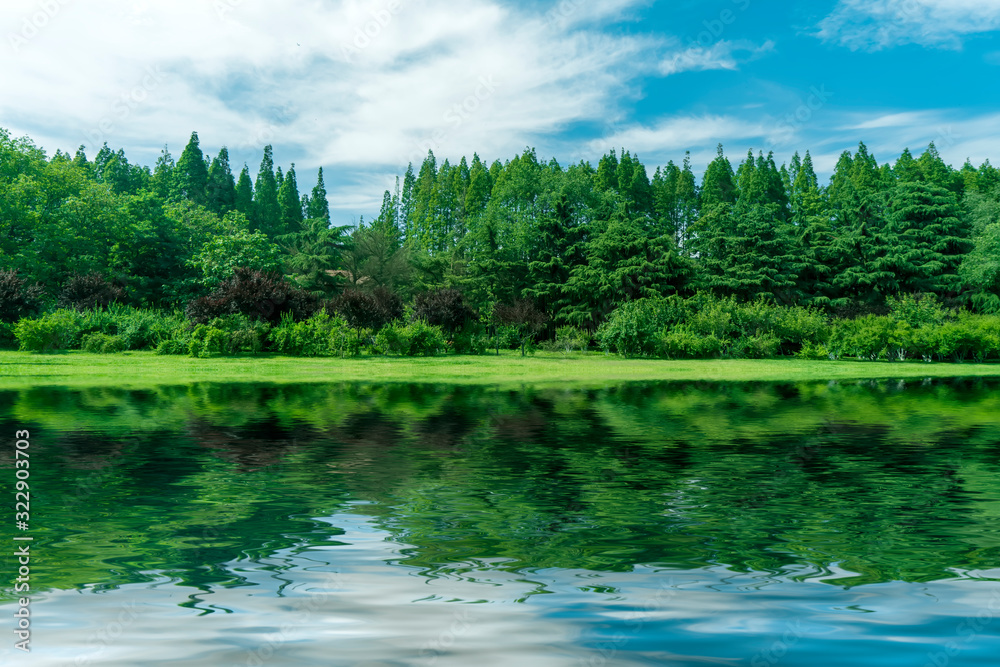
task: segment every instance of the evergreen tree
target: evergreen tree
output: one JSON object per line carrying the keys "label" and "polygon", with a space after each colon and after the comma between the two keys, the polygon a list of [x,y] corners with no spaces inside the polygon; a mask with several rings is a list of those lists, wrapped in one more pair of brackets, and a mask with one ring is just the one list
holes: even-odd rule
{"label": "evergreen tree", "polygon": [[892,233],[891,256],[900,292],[932,292],[942,295],[954,296],[961,290],[958,269],[962,256],[973,248],[970,239],[971,231],[961,217],[954,194],[940,186],[930,183],[902,183],[895,190],[890,201],[889,214],[889,227]]}
{"label": "evergreen tree", "polygon": [[685,291],[693,274],[692,262],[680,254],[672,239],[667,236],[651,237],[647,235],[643,219],[628,218],[624,208],[620,208],[606,226],[589,236],[584,247],[585,261],[571,269],[566,291],[573,297],[571,304],[562,308],[561,316],[564,321],[594,331],[616,307],[623,303],[643,298],[665,296]]}
{"label": "evergreen tree", "polygon": [[230,167],[228,149],[224,146],[213,160],[209,169],[206,191],[207,207],[214,212],[221,216],[235,209],[237,194],[235,180]]}
{"label": "evergreen tree", "polygon": [[280,185],[278,194],[282,232],[286,234],[301,231],[303,220],[302,204],[298,190],[294,162]]}
{"label": "evergreen tree", "polygon": [[658,167],[654,173],[651,184],[654,207],[654,225],[659,233],[677,236],[679,232],[678,182],[680,175],[680,170],[671,160],[664,168]]}
{"label": "evergreen tree", "polygon": [[914,158],[907,147],[897,161],[893,168],[893,172],[896,178],[901,182],[916,182],[925,180],[924,173]]}
{"label": "evergreen tree", "polygon": [[173,183],[175,197],[179,199],[185,199],[200,205],[206,205],[206,191],[208,179],[208,170],[205,163],[205,158],[201,149],[197,132],[192,132],[190,139],[177,163]]}
{"label": "evergreen tree", "polygon": [[724,156],[723,147],[719,143],[717,157],[710,163],[703,178],[700,201],[700,210],[703,215],[719,204],[733,204],[736,200],[736,185],[734,181],[734,174],[729,160]]}
{"label": "evergreen tree", "polygon": [[93,172],[93,166],[89,161],[86,155],[84,145],[80,145],[75,154],[73,161],[73,165],[82,172],[92,176]]}
{"label": "evergreen tree", "polygon": [[235,189],[234,210],[243,214],[249,221],[253,216],[253,185],[247,165],[245,163]]}
{"label": "evergreen tree", "polygon": [[980,167],[977,182],[979,192],[1000,198],[1000,191],[997,190],[1000,188],[1000,169],[992,166],[987,159]]}
{"label": "evergreen tree", "polygon": [[690,229],[697,219],[698,215],[698,194],[695,177],[691,165],[690,153],[686,153],[679,173],[677,177],[675,204],[676,210],[676,229],[674,237],[678,246],[683,252],[687,252],[690,241]]}
{"label": "evergreen tree", "polygon": [[935,145],[932,141],[916,163],[923,175],[923,180],[930,184],[956,192],[960,189],[960,179],[955,178],[955,174],[949,166],[944,163],[937,150]]}
{"label": "evergreen tree", "polygon": [[619,162],[614,148],[607,154],[602,157],[598,164],[595,184],[598,188],[605,191],[617,191],[619,183],[618,168]]}
{"label": "evergreen tree", "polygon": [[308,218],[303,221],[302,226],[298,231],[277,238],[286,255],[285,266],[293,281],[302,289],[327,298],[335,293],[343,279],[334,272],[339,268],[348,243],[347,229],[343,227],[331,228],[326,220],[319,218]]}
{"label": "evergreen tree", "polygon": [[274,170],[272,148],[270,144],[264,148],[264,154],[254,186],[251,222],[253,231],[261,231],[271,238],[279,234],[281,230],[281,213],[278,198],[278,188]]}
{"label": "evergreen tree", "polygon": [[796,286],[799,270],[799,260],[794,254],[794,240],[788,225],[783,224],[776,203],[755,203],[751,200],[732,205],[727,203],[717,204],[699,219],[696,230],[701,272],[701,286],[723,296],[733,296],[743,300],[753,300],[761,297],[774,298],[787,305],[797,301]]}
{"label": "evergreen tree", "polygon": [[414,175],[412,163],[408,165],[403,180],[400,205],[401,210],[400,217],[400,224],[403,232],[404,238],[407,242],[412,238],[414,232],[413,228],[414,220],[414,189],[416,182],[416,176]]}
{"label": "evergreen tree", "polygon": [[480,159],[478,154],[474,154],[473,160],[469,172],[469,186],[466,194],[464,207],[468,215],[478,215],[485,209],[489,200],[491,188],[489,174],[484,163]]}
{"label": "evergreen tree", "polygon": [[156,162],[152,180],[152,186],[154,191],[159,198],[164,201],[170,198],[171,194],[175,190],[173,182],[175,169],[175,163],[167,147],[165,145],[160,155]]}
{"label": "evergreen tree", "polygon": [[567,322],[563,311],[571,307],[573,300],[567,290],[567,283],[574,268],[582,264],[584,260],[583,244],[583,229],[575,224],[567,197],[563,194],[556,202],[554,210],[539,221],[531,254],[532,260],[528,264],[528,286],[523,291],[522,297],[533,299],[542,310],[551,314],[555,322]]}
{"label": "evergreen tree", "polygon": [[329,222],[330,218],[329,204],[324,179],[323,169],[321,166],[318,171],[317,182],[313,188],[309,200],[307,211],[307,217],[310,219],[320,219]]}
{"label": "evergreen tree", "polygon": [[797,253],[800,257],[798,284],[804,304],[828,307],[837,304],[838,292],[832,281],[837,271],[837,256],[833,248],[834,236],[825,196],[819,187],[811,156],[807,150],[804,158],[793,162],[793,169],[789,171],[789,176],[794,173],[795,179],[790,189],[790,220],[797,238]]}

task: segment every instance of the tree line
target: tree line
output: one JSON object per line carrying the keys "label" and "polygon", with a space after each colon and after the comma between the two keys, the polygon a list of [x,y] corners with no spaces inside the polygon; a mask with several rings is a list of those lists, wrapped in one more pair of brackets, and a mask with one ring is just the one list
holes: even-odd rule
{"label": "tree line", "polygon": [[82,147],[73,155],[58,151],[50,158],[30,140],[0,130],[0,269],[17,275],[16,294],[2,295],[5,321],[55,307],[69,288],[100,278],[122,292],[115,300],[158,309],[184,308],[232,282],[239,268],[266,274],[323,302],[351,293],[391,292],[411,314],[420,295],[457,291],[469,313],[490,314],[503,307],[543,313],[550,338],[561,325],[595,333],[619,306],[642,299],[705,294],[742,303],[761,300],[788,307],[813,307],[838,318],[888,314],[889,301],[907,294],[931,294],[946,307],[1000,313],[1000,172],[989,163],[949,167],[932,144],[917,158],[906,149],[893,163],[879,163],[864,144],[842,154],[828,183],[820,184],[809,151],[778,167],[773,155],[750,152],[736,165],[720,150],[699,179],[688,156],[649,172],[636,154],[612,150],[594,164],[542,161],[531,148],[504,162],[462,158],[456,165],[429,154],[418,168],[411,165],[384,196],[378,217],[350,226],[332,226],[323,170],[309,193],[301,192],[294,165],[275,168],[271,146],[266,146],[255,179],[246,165],[235,175],[225,147],[215,156],[204,155],[195,132],[176,162],[166,147],[152,168],[129,163],[124,151],[104,147],[90,160]]}

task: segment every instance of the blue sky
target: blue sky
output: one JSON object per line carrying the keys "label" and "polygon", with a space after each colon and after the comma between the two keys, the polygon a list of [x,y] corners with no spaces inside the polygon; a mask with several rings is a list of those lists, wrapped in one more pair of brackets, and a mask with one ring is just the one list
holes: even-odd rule
{"label": "blue sky", "polygon": [[272,143],[278,165],[296,164],[302,189],[311,188],[317,167],[323,166],[337,223],[377,213],[382,191],[392,187],[394,177],[432,148],[439,159],[469,156],[506,160],[528,145],[563,163],[597,159],[610,148],[625,148],[639,155],[650,171],[690,150],[696,170],[703,169],[721,141],[735,163],[751,148],[774,151],[780,163],[797,151],[811,150],[821,174],[828,175],[839,153],[863,140],[881,161],[894,160],[905,146],[918,153],[932,140],[949,163],[1000,161],[1000,0],[731,0],[656,2],[640,0],[566,0],[534,3],[497,0],[290,0],[278,3],[261,0],[7,0],[0,8],[0,68],[5,91],[0,100],[0,126],[30,136],[50,153],[85,144],[91,157],[102,142],[125,149],[131,160],[151,165],[165,142],[177,158],[194,129],[208,154],[228,145],[237,170],[246,161],[255,175],[264,143]]}

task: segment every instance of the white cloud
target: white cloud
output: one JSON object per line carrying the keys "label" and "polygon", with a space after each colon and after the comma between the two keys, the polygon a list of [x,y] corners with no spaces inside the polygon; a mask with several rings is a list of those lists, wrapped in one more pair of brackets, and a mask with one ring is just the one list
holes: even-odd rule
{"label": "white cloud", "polygon": [[1000,0],[841,0],[833,12],[820,23],[818,35],[825,40],[838,43],[852,49],[875,50],[903,44],[915,44],[948,48],[960,48],[963,36],[1000,30]]}
{"label": "white cloud", "polygon": [[769,40],[758,46],[744,40],[732,41],[722,40],[708,47],[693,46],[673,53],[661,61],[659,68],[661,74],[668,76],[688,71],[723,70],[737,70],[740,64],[754,59],[774,50],[775,43]]}
{"label": "white cloud", "polygon": [[956,168],[960,167],[968,157],[977,166],[987,159],[995,160],[1000,153],[1000,138],[996,137],[995,129],[1000,123],[1000,113],[984,114],[970,117],[959,109],[938,109],[916,112],[891,113],[866,119],[857,117],[840,129],[854,135],[855,141],[864,140],[881,161],[894,162],[905,147],[917,154],[933,142],[944,160]]}
{"label": "white cloud", "polygon": [[166,140],[177,157],[191,130],[198,130],[206,152],[228,144],[237,163],[247,160],[255,168],[262,145],[274,142],[278,163],[296,162],[300,170],[324,165],[331,181],[338,171],[368,171],[386,180],[431,148],[439,155],[456,157],[477,150],[484,156],[506,157],[574,123],[602,121],[617,114],[632,79],[655,69],[662,42],[646,37],[602,32],[593,22],[622,16],[647,0],[566,1],[560,19],[496,0],[468,0],[459,8],[446,0],[288,0],[279,4],[262,0],[137,0],[125,4],[114,0],[9,0],[0,7],[0,67],[8,93],[0,98],[0,125],[30,135],[51,151],[87,144],[91,152],[103,142],[124,147],[131,158],[150,165]]}
{"label": "white cloud", "polygon": [[[625,128],[609,136],[589,143],[589,152],[600,154],[612,149],[624,148],[642,156],[644,161],[659,158],[677,160],[685,151],[709,146],[713,148],[710,156],[715,156],[714,143],[738,142],[742,145],[755,138],[758,148],[763,148],[767,136],[774,128],[763,122],[754,122],[730,116],[683,116],[667,118],[652,126],[637,125]],[[744,154],[749,145],[742,149]]]}

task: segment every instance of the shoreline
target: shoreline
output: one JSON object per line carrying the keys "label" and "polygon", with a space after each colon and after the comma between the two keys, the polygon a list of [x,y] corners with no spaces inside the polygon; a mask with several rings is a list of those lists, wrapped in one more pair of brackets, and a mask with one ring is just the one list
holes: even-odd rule
{"label": "shoreline", "polygon": [[417,357],[360,356],[352,358],[263,355],[202,359],[183,356],[162,356],[146,350],[111,354],[94,354],[77,351],[53,354],[0,351],[0,390],[40,387],[148,387],[206,382],[275,384],[347,382],[384,384],[401,383],[517,387],[526,385],[596,387],[644,381],[782,382],[927,378],[1000,377],[1000,363],[954,363],[839,361],[813,361],[790,358],[753,360],[722,359],[708,360],[631,359],[597,352],[567,354],[544,352],[522,358],[518,351],[503,351],[501,355]]}

